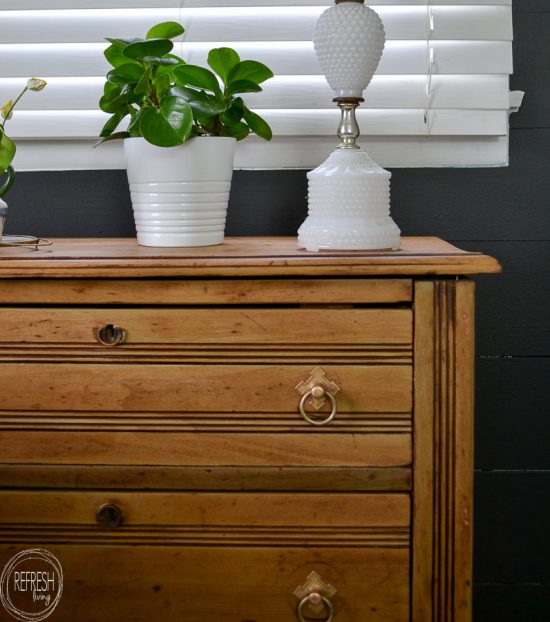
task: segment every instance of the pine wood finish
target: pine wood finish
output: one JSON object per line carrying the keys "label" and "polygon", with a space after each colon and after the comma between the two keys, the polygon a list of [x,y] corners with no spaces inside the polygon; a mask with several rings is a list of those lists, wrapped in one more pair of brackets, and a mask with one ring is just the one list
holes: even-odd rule
{"label": "pine wood finish", "polygon": [[[66,577],[63,598],[54,615],[61,622],[115,618],[123,622],[158,621],[291,622],[297,620],[295,589],[315,570],[338,591],[331,597],[337,622],[468,622],[471,618],[473,284],[456,276],[500,270],[493,258],[465,252],[434,238],[407,238],[398,253],[305,253],[290,238],[235,238],[220,247],[166,250],[139,248],[133,240],[55,240],[53,247],[32,254],[22,249],[0,249],[0,566],[23,548],[44,547],[59,557]],[[337,417],[326,426],[313,426],[300,417],[297,387],[318,366],[336,387]],[[327,620],[327,611],[307,607],[308,620]]]}

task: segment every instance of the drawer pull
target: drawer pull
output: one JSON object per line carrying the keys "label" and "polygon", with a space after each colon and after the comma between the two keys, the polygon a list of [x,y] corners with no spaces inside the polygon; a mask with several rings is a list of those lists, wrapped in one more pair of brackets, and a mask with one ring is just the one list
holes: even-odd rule
{"label": "drawer pull", "polygon": [[334,609],[330,599],[336,594],[336,589],[330,584],[325,582],[318,572],[312,571],[308,576],[305,583],[294,590],[294,595],[299,601],[297,609],[297,617],[300,622],[307,622],[312,618],[306,618],[305,613],[307,608],[317,616],[326,613],[328,617],[322,618],[316,617],[315,620],[323,620],[323,622],[332,622],[334,615]]}
{"label": "drawer pull", "polygon": [[[331,622],[334,618],[334,609],[330,600],[326,597],[316,592],[313,592],[302,599],[298,606],[297,615],[299,622],[308,622],[308,619],[304,615],[304,611],[307,605],[318,605],[323,603],[328,615],[323,622]],[[319,618],[315,618],[315,620],[320,620]]]}
{"label": "drawer pull", "polygon": [[121,344],[125,340],[126,336],[126,331],[120,327],[112,324],[108,324],[96,330],[96,337],[99,342],[103,345],[108,346],[115,346]]}
{"label": "drawer pull", "polygon": [[96,517],[97,522],[103,529],[114,529],[119,527],[123,522],[123,513],[120,507],[115,504],[104,504],[97,510]]}
{"label": "drawer pull", "polygon": [[[312,425],[325,425],[331,422],[337,414],[337,405],[335,397],[324,389],[324,387],[317,385],[311,389],[311,390],[304,394],[300,401],[300,411],[303,418]],[[318,399],[324,398],[328,397],[332,405],[331,412],[323,419],[311,417],[306,411],[306,403],[309,398]]]}
{"label": "drawer pull", "polygon": [[[335,396],[340,390],[340,387],[334,382],[328,379],[324,370],[320,367],[316,367],[312,371],[307,379],[299,383],[295,388],[302,396],[299,407],[302,417],[312,425],[325,425],[332,421],[337,413],[337,406]],[[306,411],[306,403],[318,411],[326,404],[328,398],[331,404],[331,411],[329,415],[325,417],[311,417]]]}

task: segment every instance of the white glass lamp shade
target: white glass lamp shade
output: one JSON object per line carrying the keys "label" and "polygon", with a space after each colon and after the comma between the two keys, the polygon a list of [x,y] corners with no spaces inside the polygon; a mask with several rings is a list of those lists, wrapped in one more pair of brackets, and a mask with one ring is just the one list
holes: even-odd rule
{"label": "white glass lamp shade", "polygon": [[316,53],[322,70],[331,88],[335,91],[336,97],[350,97],[361,98],[364,90],[370,82],[379,63],[385,45],[385,33],[382,21],[376,12],[359,2],[344,2],[328,9],[321,15],[317,23],[313,40]]}

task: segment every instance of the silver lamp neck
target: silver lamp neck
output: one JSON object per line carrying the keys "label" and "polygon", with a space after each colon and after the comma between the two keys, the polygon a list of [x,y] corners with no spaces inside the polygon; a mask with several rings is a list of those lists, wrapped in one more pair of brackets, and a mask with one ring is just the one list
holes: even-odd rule
{"label": "silver lamp neck", "polygon": [[360,103],[364,99],[356,98],[334,98],[341,111],[341,119],[338,127],[337,134],[341,141],[337,149],[360,149],[356,142],[360,135],[360,131],[355,112]]}

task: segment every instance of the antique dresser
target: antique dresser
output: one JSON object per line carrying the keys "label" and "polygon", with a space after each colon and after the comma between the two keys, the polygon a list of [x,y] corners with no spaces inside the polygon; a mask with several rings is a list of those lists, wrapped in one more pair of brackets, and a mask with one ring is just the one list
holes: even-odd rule
{"label": "antique dresser", "polygon": [[471,616],[472,466],[474,286],[466,275],[500,271],[494,258],[460,250],[436,238],[404,238],[402,251],[387,253],[331,252],[312,254],[297,250],[294,238],[232,238],[222,246],[192,249],[139,248],[133,239],[57,240],[45,250],[0,249],[0,568],[18,551],[37,547],[54,553],[63,568],[64,593],[50,619],[59,622],[290,622],[294,621],[379,622],[468,622]]}

